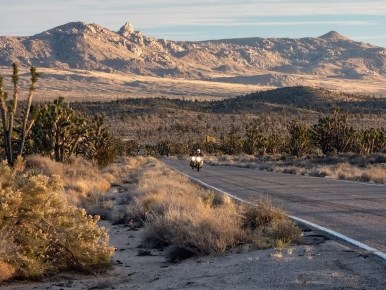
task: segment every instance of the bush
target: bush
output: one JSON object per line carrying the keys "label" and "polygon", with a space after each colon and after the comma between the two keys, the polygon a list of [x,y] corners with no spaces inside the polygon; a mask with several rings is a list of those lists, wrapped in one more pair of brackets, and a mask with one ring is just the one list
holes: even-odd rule
{"label": "bush", "polygon": [[219,207],[212,208],[199,203],[194,211],[187,211],[182,208],[174,207],[171,205],[160,215],[156,213],[150,212],[146,215],[147,239],[158,241],[156,244],[160,244],[173,245],[199,255],[215,252],[222,252],[238,244],[242,239],[242,232],[240,228],[237,213],[232,205],[223,205]]}
{"label": "bush", "polygon": [[299,239],[301,233],[299,228],[289,219],[283,210],[275,206],[267,199],[262,198],[253,202],[257,205],[247,204],[243,204],[239,207],[242,214],[242,226],[247,233],[247,240],[252,243],[261,248],[281,245],[285,245],[291,242]]}
{"label": "bush", "polygon": [[69,163],[63,163],[54,161],[49,158],[38,155],[31,155],[26,158],[26,166],[28,170],[32,170],[36,173],[42,174],[51,177],[54,175],[60,175],[63,181],[67,199],[72,205],[86,207],[93,203],[95,203],[97,199],[105,194],[111,188],[111,182],[115,179],[109,174],[105,174],[100,171],[95,164],[80,157],[72,158]]}
{"label": "bush", "polygon": [[113,248],[108,245],[109,239],[106,229],[98,226],[99,217],[86,215],[85,210],[69,205],[64,194],[62,180],[56,174],[50,177],[31,171],[23,174],[13,171],[3,163],[0,167],[0,235],[5,238],[3,242],[5,247],[14,251],[0,251],[0,267],[7,270],[1,279],[5,280],[14,277],[38,277],[44,274],[56,271],[70,269],[78,269],[89,272],[98,269],[103,269],[107,267],[114,252]]}

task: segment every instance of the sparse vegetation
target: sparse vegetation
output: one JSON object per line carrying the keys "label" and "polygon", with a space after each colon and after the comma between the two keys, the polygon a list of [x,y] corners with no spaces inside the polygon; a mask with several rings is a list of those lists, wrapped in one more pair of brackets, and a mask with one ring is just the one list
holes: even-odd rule
{"label": "sparse vegetation", "polygon": [[[239,204],[225,196],[205,190],[191,183],[184,177],[172,171],[155,159],[151,158],[145,159],[141,158],[130,182],[135,181],[135,186],[131,188],[133,196],[126,198],[126,206],[112,204],[106,197],[101,204],[101,211],[110,206],[110,211],[121,211],[121,213],[115,216],[116,221],[128,223],[140,223],[145,225],[146,232],[143,244],[152,247],[169,247],[168,254],[169,258],[173,260],[192,255],[201,255],[216,252],[223,252],[240,244],[249,243],[258,248],[287,244],[299,238],[300,231],[288,218],[281,209],[273,206],[265,200],[257,200],[258,206]],[[118,204],[124,199],[120,198]]]}

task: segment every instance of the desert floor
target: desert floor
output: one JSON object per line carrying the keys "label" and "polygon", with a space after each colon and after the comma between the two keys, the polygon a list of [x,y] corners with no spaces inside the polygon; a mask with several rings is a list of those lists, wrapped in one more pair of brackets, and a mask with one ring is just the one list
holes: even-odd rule
{"label": "desert floor", "polygon": [[[295,81],[291,84],[285,84],[278,86],[271,84],[263,84],[252,81],[243,81],[243,79],[253,79],[262,75],[269,75],[270,71],[262,71],[254,75],[228,75],[220,80],[216,80],[217,75],[212,79],[189,79],[165,77],[141,76],[140,75],[80,70],[61,70],[46,68],[38,68],[41,76],[37,86],[37,92],[34,99],[40,101],[51,101],[59,97],[64,97],[66,101],[96,101],[100,102],[137,97],[162,97],[192,100],[216,100],[272,89],[283,86],[300,85],[325,88],[333,91],[369,95],[384,98],[386,94],[386,79],[382,77],[366,79],[346,79],[306,75],[289,74]],[[21,68],[20,83],[22,93],[20,98],[26,98],[29,85],[29,74],[27,68]],[[0,67],[0,75],[4,75],[4,85],[6,90],[12,91],[10,67]],[[232,77],[238,77],[241,79],[233,82]],[[283,78],[289,75],[282,74]]]}

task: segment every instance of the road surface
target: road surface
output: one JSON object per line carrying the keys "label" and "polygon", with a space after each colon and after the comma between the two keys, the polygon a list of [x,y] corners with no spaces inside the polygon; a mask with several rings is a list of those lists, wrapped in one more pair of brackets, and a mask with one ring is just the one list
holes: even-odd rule
{"label": "road surface", "polygon": [[199,172],[190,168],[187,160],[164,159],[165,164],[205,183],[245,200],[252,200],[258,197],[268,197],[287,211],[289,215],[298,217],[335,231],[381,251],[386,253],[386,185],[343,181],[325,178],[311,177],[277,173],[227,166],[211,166],[207,165]]}

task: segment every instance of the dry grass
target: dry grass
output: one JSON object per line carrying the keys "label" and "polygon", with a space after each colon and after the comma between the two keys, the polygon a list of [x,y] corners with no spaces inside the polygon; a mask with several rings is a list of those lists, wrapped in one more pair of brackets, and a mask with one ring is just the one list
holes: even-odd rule
{"label": "dry grass", "polygon": [[15,272],[15,268],[11,265],[5,262],[1,261],[0,262],[0,282],[5,281],[7,280],[13,276]]}
{"label": "dry grass", "polygon": [[153,247],[168,247],[167,256],[172,261],[193,255],[201,255],[216,252],[222,252],[239,245],[247,243],[259,248],[264,247],[288,244],[300,236],[300,231],[288,218],[282,210],[275,207],[266,200],[258,201],[259,207],[236,203],[226,196],[205,190],[189,181],[186,177],[180,175],[170,169],[154,158],[136,159],[130,163],[137,164],[138,168],[133,168],[128,179],[129,183],[129,192],[116,193],[101,202],[101,211],[116,212],[111,218],[116,222],[124,222],[132,225],[145,224],[144,246]]}
{"label": "dry grass", "polygon": [[112,183],[116,183],[117,185],[121,185],[126,182],[131,181],[130,179],[133,178],[132,173],[134,171],[145,164],[146,159],[142,157],[134,158],[122,157],[115,163],[114,163],[103,169],[102,168],[103,175],[110,179]]}
{"label": "dry grass", "polygon": [[47,176],[60,175],[63,181],[67,199],[71,204],[84,207],[96,202],[99,198],[108,192],[111,186],[111,183],[118,179],[109,173],[102,173],[97,166],[86,160],[81,158],[74,158],[69,164],[65,164],[53,161],[49,158],[38,155],[27,156],[26,163],[27,169],[43,174]]}
{"label": "dry grass", "polygon": [[326,166],[328,165],[323,165],[315,168],[315,171],[310,172],[310,175],[317,176],[327,176],[331,178],[346,180],[359,181],[363,182],[386,183],[386,168],[379,166],[370,165],[364,168],[356,167],[346,162],[341,164]]}
{"label": "dry grass", "polygon": [[243,227],[247,233],[246,238],[248,241],[257,245],[261,248],[270,247],[281,247],[285,246],[289,243],[298,239],[300,235],[300,230],[287,216],[283,210],[273,205],[269,199],[265,198],[260,198],[253,203],[258,205],[258,207],[250,204],[242,204],[241,206]]}
{"label": "dry grass", "polygon": [[235,156],[207,156],[206,161],[209,165],[219,166],[233,166],[285,173],[303,175],[307,175],[321,177],[326,177],[338,179],[386,184],[386,154],[378,153],[365,156],[354,154],[347,154],[332,156],[312,158],[298,158],[282,156],[260,156],[258,157],[245,155]]}

